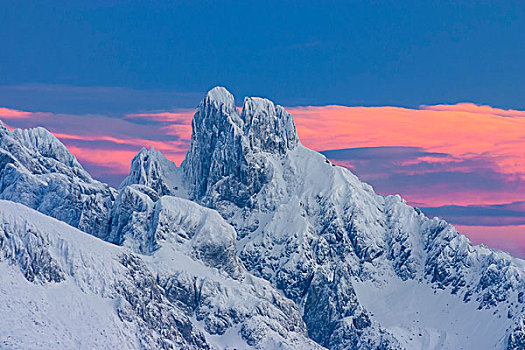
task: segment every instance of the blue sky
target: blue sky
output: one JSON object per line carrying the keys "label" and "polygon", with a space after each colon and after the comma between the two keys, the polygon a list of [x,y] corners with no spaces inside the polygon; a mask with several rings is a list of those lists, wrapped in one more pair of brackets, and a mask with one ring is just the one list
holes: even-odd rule
{"label": "blue sky", "polygon": [[[305,1],[248,2],[234,1],[156,1],[154,6],[145,1],[35,1],[27,2],[2,0],[0,15],[0,68],[1,104],[48,111],[93,112],[95,100],[84,103],[72,92],[61,98],[62,93],[45,91],[46,85],[82,87],[121,87],[112,91],[114,103],[102,103],[105,112],[119,112],[130,109],[193,107],[205,91],[216,85],[226,85],[236,96],[261,95],[278,101],[284,105],[391,105],[415,107],[424,104],[451,103],[468,101],[506,108],[525,109],[525,1]],[[129,104],[130,89],[163,92],[160,96]],[[12,88],[31,84],[31,91]]]}

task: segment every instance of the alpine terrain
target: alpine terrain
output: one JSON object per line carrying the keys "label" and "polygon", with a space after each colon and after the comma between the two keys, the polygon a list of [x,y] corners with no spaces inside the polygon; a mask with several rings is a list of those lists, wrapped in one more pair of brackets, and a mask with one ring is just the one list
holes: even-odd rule
{"label": "alpine terrain", "polygon": [[348,170],[330,163],[323,155],[301,146],[292,117],[284,108],[262,98],[245,98],[240,114],[231,93],[218,86],[206,94],[193,117],[191,143],[185,159],[179,168],[157,151],[142,149],[132,161],[130,174],[117,190],[92,178],[60,141],[43,128],[10,131],[0,124],[0,349],[250,349],[525,349],[525,261],[483,246],[475,246],[442,219],[425,217],[419,209],[408,206],[400,196],[380,196]]}

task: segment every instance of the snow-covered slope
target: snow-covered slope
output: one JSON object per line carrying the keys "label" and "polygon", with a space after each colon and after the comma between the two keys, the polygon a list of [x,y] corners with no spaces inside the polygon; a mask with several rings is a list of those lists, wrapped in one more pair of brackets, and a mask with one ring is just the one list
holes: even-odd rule
{"label": "snow-covered slope", "polygon": [[[148,348],[173,348],[196,349],[223,348],[228,345],[244,348],[249,346],[291,349],[317,347],[306,335],[306,330],[296,305],[285,298],[265,281],[242,272],[239,265],[235,278],[230,277],[229,267],[209,267],[199,261],[199,256],[191,258],[190,249],[179,242],[179,237],[168,237],[164,246],[151,256],[140,256],[126,248],[115,246],[88,235],[68,225],[16,203],[0,200],[0,294],[2,298],[0,305],[0,346],[7,349],[92,348]],[[200,247],[206,246],[206,240],[213,239],[208,227],[194,231]],[[173,210],[186,206],[185,200],[174,198],[164,205]],[[206,221],[208,225],[225,225],[216,217]],[[192,217],[202,221],[196,213]],[[222,249],[214,241],[215,249]]]}
{"label": "snow-covered slope", "polygon": [[[1,196],[39,210],[114,244],[106,243],[22,206],[0,201],[1,280],[16,285],[15,291],[2,286],[1,295],[12,302],[5,306],[6,320],[18,328],[1,327],[0,339],[10,346],[19,343],[44,347],[57,341],[70,347],[110,347],[125,336],[128,347],[200,348],[219,347],[370,349],[525,349],[525,261],[483,246],[474,246],[443,220],[426,218],[417,208],[410,207],[398,196],[380,196],[348,170],[334,165],[322,155],[300,145],[291,115],[265,98],[246,98],[240,116],[231,93],[220,87],[210,90],[196,111],[190,148],[180,169],[155,150],[142,150],[132,161],[131,172],[117,191],[92,180],[60,142],[42,129],[9,132],[3,127],[0,137],[0,161]],[[86,328],[69,329],[68,324],[76,311]],[[56,200],[53,191],[57,186],[66,188]],[[74,295],[71,302],[64,302],[63,293]],[[24,308],[31,311],[20,317],[16,310]],[[47,333],[56,335],[41,339],[34,334]],[[94,333],[99,321],[105,333]],[[53,310],[71,310],[67,316]]]}

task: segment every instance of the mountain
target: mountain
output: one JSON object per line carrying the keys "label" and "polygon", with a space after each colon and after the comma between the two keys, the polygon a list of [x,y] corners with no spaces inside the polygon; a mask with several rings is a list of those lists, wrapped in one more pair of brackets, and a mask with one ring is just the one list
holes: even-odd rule
{"label": "mountain", "polygon": [[[50,347],[57,342],[67,347],[113,347],[124,342],[128,348],[224,348],[433,349],[525,349],[525,262],[506,253],[474,245],[443,220],[426,218],[419,209],[410,207],[398,196],[380,196],[347,169],[334,165],[322,155],[300,145],[291,114],[263,98],[245,98],[240,115],[232,95],[221,86],[211,90],[197,108],[192,124],[193,131],[188,154],[179,168],[157,151],[142,149],[132,162],[130,174],[117,191],[92,179],[58,140],[43,129],[1,131],[0,197],[10,201],[0,201],[0,265],[5,286],[0,291],[6,302],[0,344],[5,347]],[[59,295],[71,294],[71,303],[60,299]],[[83,322],[73,322],[74,315]]]}
{"label": "mountain", "polygon": [[0,199],[16,201],[50,216],[54,217],[97,237],[103,237],[107,234],[109,222],[109,213],[117,193],[107,185],[93,179],[82,167],[76,159],[56,137],[42,127],[24,130],[17,129],[10,133],[0,121]]}
{"label": "mountain", "polygon": [[[284,297],[267,282],[247,274],[236,260],[228,254],[231,246],[220,244],[230,242],[231,237],[215,240],[209,226],[226,224],[216,215],[201,207],[200,213],[205,217],[193,216],[180,225],[170,221],[179,236],[170,238],[152,255],[139,255],[124,247],[117,246],[88,235],[68,225],[16,203],[0,200],[0,235],[1,277],[0,292],[2,296],[0,345],[2,349],[39,348],[141,348],[146,349],[169,348],[200,349],[223,348],[225,344],[243,347],[247,344],[255,346],[288,349],[317,347],[307,336],[297,305]],[[166,211],[175,211],[188,205],[187,201],[174,198],[166,198]],[[205,254],[210,246],[217,254],[211,259]],[[189,232],[200,221],[208,224]],[[189,236],[184,243],[181,236]]]}

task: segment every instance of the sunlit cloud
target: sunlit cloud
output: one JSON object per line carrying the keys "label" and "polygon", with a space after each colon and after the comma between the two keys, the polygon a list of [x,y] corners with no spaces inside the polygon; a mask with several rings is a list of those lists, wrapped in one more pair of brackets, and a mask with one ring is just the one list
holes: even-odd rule
{"label": "sunlit cloud", "polygon": [[470,225],[461,225],[455,224],[456,229],[461,233],[467,236],[471,240],[473,244],[485,244],[492,248],[506,251],[517,257],[525,258],[525,225],[497,226],[484,226],[480,225],[476,226]]}
{"label": "sunlit cloud", "polygon": [[12,119],[13,118],[28,118],[34,115],[30,112],[26,112],[13,109],[3,108],[5,107],[0,107],[0,118]]}
{"label": "sunlit cloud", "polygon": [[498,172],[515,175],[525,179],[525,119],[521,111],[493,109],[494,114],[490,113],[490,107],[471,104],[425,106],[420,109],[412,109],[396,107],[356,107],[334,106],[288,108],[294,116],[300,138],[305,145],[317,150],[325,150],[360,147],[393,146],[419,147],[432,152],[438,152],[450,154],[458,158],[466,158],[482,155],[493,160],[491,164],[497,167]]}
{"label": "sunlit cloud", "polygon": [[444,104],[436,105],[425,105],[421,106],[421,109],[439,111],[458,112],[462,112],[478,114],[487,115],[492,115],[504,117],[525,117],[525,111],[514,110],[510,109],[505,109],[495,108],[490,106],[484,105],[479,105],[471,103],[457,103],[459,104],[449,105]]}
{"label": "sunlit cloud", "polygon": [[150,121],[165,122],[179,124],[183,124],[190,125],[195,110],[191,109],[192,110],[186,110],[179,112],[163,112],[165,111],[158,112],[140,113],[132,114],[127,114],[124,118],[131,119],[138,119]]}
{"label": "sunlit cloud", "polygon": [[468,157],[458,157],[447,153],[429,152],[417,147],[397,147],[379,146],[334,150],[322,152],[336,164],[349,168],[361,178],[373,185],[376,191],[385,194],[400,193],[411,204],[421,206],[438,206],[450,204],[462,205],[477,204],[496,204],[524,200],[525,182],[520,177],[499,172],[498,165],[493,164],[493,159],[484,155],[472,155]]}
{"label": "sunlit cloud", "polygon": [[[60,139],[85,167],[97,177],[105,181],[111,177],[111,184],[115,186],[121,181],[128,172],[131,160],[142,147],[153,147],[162,152],[169,158],[178,163],[183,160],[188,147],[191,130],[190,124],[192,113],[180,113],[180,124],[176,124],[174,114],[166,113],[159,115],[147,114],[133,116],[113,117],[102,115],[88,115],[58,114],[20,111],[3,107],[0,111],[0,119],[4,120],[7,126],[11,128],[25,128],[39,126],[44,126]],[[136,122],[141,118],[147,120],[148,124]]]}

